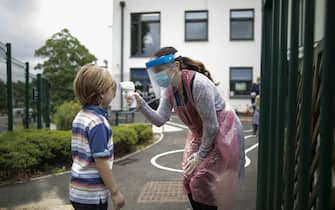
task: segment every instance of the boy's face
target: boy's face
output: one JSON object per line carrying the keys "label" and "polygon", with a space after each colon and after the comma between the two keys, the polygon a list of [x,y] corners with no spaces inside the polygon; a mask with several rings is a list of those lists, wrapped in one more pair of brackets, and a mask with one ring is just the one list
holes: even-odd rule
{"label": "boy's face", "polygon": [[115,92],[111,86],[103,96],[102,103],[101,105],[104,107],[108,107],[108,106],[114,98],[115,96]]}

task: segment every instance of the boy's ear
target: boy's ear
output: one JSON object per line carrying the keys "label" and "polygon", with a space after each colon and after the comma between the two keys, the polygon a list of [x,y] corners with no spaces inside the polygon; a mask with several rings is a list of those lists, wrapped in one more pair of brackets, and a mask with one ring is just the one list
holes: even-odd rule
{"label": "boy's ear", "polygon": [[103,101],[104,95],[102,94],[101,93],[98,97],[98,104],[101,105]]}

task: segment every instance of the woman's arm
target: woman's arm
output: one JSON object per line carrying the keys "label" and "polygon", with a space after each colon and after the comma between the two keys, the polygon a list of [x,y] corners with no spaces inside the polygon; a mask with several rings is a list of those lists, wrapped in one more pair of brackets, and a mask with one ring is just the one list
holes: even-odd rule
{"label": "woman's arm", "polygon": [[171,110],[172,108],[170,102],[166,96],[163,96],[160,100],[159,106],[158,106],[157,110],[153,110],[144,100],[144,99],[139,96],[139,95],[135,95],[136,99],[138,106],[137,106],[139,111],[141,111],[148,120],[153,124],[159,127],[163,125],[166,121],[168,121],[171,115]]}
{"label": "woman's arm", "polygon": [[213,83],[205,77],[199,74],[197,74],[194,80],[193,87],[193,97],[195,105],[202,120],[203,128],[203,134],[200,147],[198,151],[198,156],[201,160],[205,159],[208,153],[212,147],[216,136],[217,131],[219,127],[217,119],[215,103],[215,87]]}

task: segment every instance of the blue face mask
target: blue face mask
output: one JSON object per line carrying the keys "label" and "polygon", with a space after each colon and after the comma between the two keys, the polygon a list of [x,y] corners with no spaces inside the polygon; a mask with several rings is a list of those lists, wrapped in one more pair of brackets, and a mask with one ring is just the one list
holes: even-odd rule
{"label": "blue face mask", "polygon": [[158,85],[165,88],[168,87],[169,83],[170,85],[170,79],[167,74],[166,71],[162,71],[157,73],[156,74],[155,72],[154,77]]}

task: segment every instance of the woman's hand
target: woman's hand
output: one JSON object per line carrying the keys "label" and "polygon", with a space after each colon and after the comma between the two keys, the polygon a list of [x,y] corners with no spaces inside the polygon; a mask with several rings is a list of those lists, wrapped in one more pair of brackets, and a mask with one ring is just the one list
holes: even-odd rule
{"label": "woman's hand", "polygon": [[125,98],[128,106],[130,106],[134,101],[135,99],[137,103],[137,106],[139,106],[142,100],[141,96],[136,92],[133,93],[133,94],[129,96],[130,95],[125,95]]}
{"label": "woman's hand", "polygon": [[118,210],[122,208],[125,204],[125,200],[123,194],[118,190],[115,192],[111,193],[111,198],[114,205],[114,210]]}
{"label": "woman's hand", "polygon": [[199,158],[197,153],[193,153],[187,160],[185,166],[184,172],[187,176],[192,174],[196,168],[197,168],[199,164],[200,166],[201,160]]}

